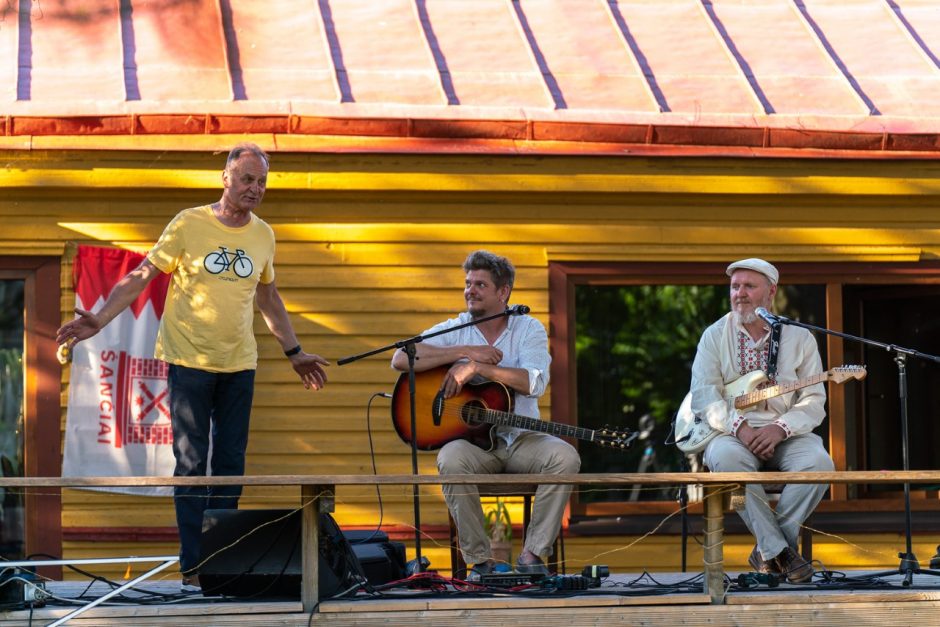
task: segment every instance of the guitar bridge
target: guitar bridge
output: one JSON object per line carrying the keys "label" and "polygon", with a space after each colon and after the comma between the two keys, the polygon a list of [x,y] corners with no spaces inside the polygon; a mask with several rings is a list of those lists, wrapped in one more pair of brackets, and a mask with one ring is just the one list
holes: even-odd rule
{"label": "guitar bridge", "polygon": [[434,398],[432,405],[432,418],[434,426],[438,427],[441,426],[444,403],[444,399],[441,391],[440,390]]}

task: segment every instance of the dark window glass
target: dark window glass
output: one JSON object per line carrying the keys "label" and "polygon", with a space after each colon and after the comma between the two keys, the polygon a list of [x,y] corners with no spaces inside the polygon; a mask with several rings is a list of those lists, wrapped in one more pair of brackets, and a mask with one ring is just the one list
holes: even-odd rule
{"label": "dark window glass", "polygon": [[[850,420],[847,425],[847,450],[850,466],[865,470],[903,469],[901,405],[899,382],[900,376],[894,353],[846,340],[845,357],[866,365],[869,374],[846,400],[862,410],[857,413],[864,417],[857,425]],[[935,313],[940,305],[940,287],[925,285],[868,285],[845,287],[843,291],[846,332],[886,344],[891,344],[933,355],[940,354],[940,320]],[[940,363],[909,356],[906,361],[909,467],[914,470],[935,469],[940,442],[940,400],[934,392],[940,388]],[[901,491],[902,485],[876,484],[860,487],[862,495],[873,495]],[[914,491],[924,490],[925,486],[914,486]],[[936,490],[939,486],[926,486],[927,490]]]}
{"label": "dark window glass", "polygon": [[[24,303],[23,298],[24,280],[0,280],[0,471],[5,476],[23,476],[23,389]],[[6,559],[23,558],[24,531],[23,526],[23,501],[20,491],[0,488],[0,555]]]}

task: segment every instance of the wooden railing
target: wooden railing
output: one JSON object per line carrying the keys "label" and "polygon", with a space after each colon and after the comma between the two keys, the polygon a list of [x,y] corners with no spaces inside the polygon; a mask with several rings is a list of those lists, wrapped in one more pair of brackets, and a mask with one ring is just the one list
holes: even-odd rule
{"label": "wooden railing", "polygon": [[722,603],[724,596],[723,544],[723,516],[722,495],[732,487],[749,483],[772,484],[800,483],[823,484],[940,484],[940,471],[842,471],[793,473],[774,472],[736,473],[611,473],[552,475],[509,474],[444,476],[432,475],[286,475],[223,477],[0,477],[0,487],[27,490],[37,488],[81,488],[232,485],[251,486],[299,486],[301,490],[302,520],[302,600],[305,611],[311,611],[318,602],[319,563],[318,554],[319,513],[334,511],[335,486],[411,485],[526,484],[574,484],[588,486],[641,485],[703,485],[705,497],[704,591],[711,596],[713,603]]}

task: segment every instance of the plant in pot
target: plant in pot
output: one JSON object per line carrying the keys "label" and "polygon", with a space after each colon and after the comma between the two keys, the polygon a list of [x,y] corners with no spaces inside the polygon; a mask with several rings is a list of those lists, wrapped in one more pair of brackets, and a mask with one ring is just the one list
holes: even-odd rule
{"label": "plant in pot", "polygon": [[512,566],[512,524],[507,504],[498,496],[493,504],[485,513],[485,529],[490,539],[492,557],[498,563],[502,563]]}

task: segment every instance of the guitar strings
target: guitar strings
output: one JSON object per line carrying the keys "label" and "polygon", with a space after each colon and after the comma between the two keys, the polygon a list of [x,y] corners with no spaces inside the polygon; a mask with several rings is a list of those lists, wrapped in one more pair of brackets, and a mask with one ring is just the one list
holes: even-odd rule
{"label": "guitar strings", "polygon": [[[440,402],[441,408],[440,416],[448,418],[456,418],[473,426],[482,426],[486,424],[494,424],[493,421],[485,420],[488,415],[495,421],[506,426],[513,426],[512,421],[516,420],[520,423],[539,426],[526,428],[533,430],[548,432],[553,431],[563,432],[567,435],[573,435],[581,433],[591,433],[597,435],[604,435],[606,440],[612,440],[610,446],[626,446],[618,440],[626,438],[629,434],[607,428],[593,429],[514,414],[504,410],[500,410],[468,404],[459,405],[445,400]],[[477,424],[468,423],[467,417],[472,419],[477,418]],[[607,443],[597,442],[603,445]]]}

